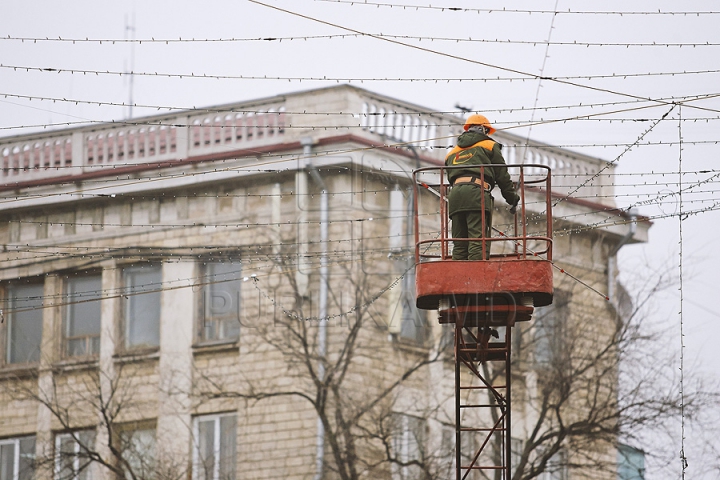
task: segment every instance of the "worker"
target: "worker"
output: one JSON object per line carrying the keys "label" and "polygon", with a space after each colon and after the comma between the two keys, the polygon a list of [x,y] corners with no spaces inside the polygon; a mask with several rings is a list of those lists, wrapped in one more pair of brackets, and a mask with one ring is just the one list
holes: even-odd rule
{"label": "worker", "polygon": [[[457,144],[446,157],[445,165],[449,167],[463,166],[465,168],[453,168],[446,170],[449,182],[452,186],[448,198],[449,215],[452,221],[452,238],[487,238],[491,237],[492,215],[494,201],[491,191],[494,186],[498,185],[505,200],[511,207],[511,213],[514,213],[520,198],[515,190],[501,152],[502,145],[488,137],[496,131],[485,116],[472,113],[464,124],[464,132],[458,137]],[[452,256],[453,260],[482,260],[484,247],[484,258],[488,260],[490,252],[490,242],[473,241],[454,241]],[[482,196],[484,192],[484,226],[483,219]]]}

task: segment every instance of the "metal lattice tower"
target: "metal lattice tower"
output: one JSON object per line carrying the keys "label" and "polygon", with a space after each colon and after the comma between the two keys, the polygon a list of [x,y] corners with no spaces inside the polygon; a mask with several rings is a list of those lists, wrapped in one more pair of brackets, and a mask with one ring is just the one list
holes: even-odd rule
{"label": "metal lattice tower", "polygon": [[[449,220],[446,205],[448,188],[446,170],[453,167],[429,167],[414,171],[415,189],[416,288],[418,308],[438,311],[440,324],[454,324],[455,390],[455,429],[456,451],[454,462],[456,480],[491,478],[511,479],[511,356],[512,332],[516,322],[530,320],[535,307],[549,305],[553,298],[551,189],[549,168],[541,165],[508,165],[519,169],[517,185],[520,198],[520,210],[514,216],[514,233],[508,234],[496,229],[499,235],[465,240],[481,242],[483,254],[488,253],[487,260],[453,261],[450,255],[450,244],[456,240],[448,236]],[[418,185],[439,196],[440,238],[420,239]],[[526,209],[526,202],[530,197],[532,205],[544,207],[544,212],[531,212]],[[491,253],[498,242],[502,248],[502,253]]]}

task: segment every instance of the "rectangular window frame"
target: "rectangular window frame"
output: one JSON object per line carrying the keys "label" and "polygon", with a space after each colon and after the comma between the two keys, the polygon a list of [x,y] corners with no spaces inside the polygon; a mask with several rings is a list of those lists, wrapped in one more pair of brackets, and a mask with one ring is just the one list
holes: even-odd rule
{"label": "rectangular window frame", "polygon": [[[442,424],[441,429],[441,454],[445,465],[449,468],[449,472],[453,478],[456,470],[456,432],[455,425],[447,424]],[[461,436],[462,440],[461,451],[461,459],[462,465],[468,465],[472,460],[477,452],[477,448],[475,440],[471,435],[466,434]],[[478,470],[468,474],[467,478],[473,480],[479,479]]]}
{"label": "rectangular window frame", "polygon": [[[142,263],[122,266],[120,278],[122,286],[122,291],[119,328],[121,341],[117,349],[123,352],[147,352],[158,351],[160,344],[160,337],[162,309],[162,263]],[[130,344],[131,336],[130,329],[135,321],[130,318],[134,303],[143,300],[156,301],[156,325],[157,329],[155,343],[144,343]],[[158,277],[149,284],[138,285],[128,285],[134,274],[150,270],[157,270]]]}
{"label": "rectangular window frame", "polygon": [[[427,427],[427,422],[423,418],[395,412],[392,416],[393,427],[392,446],[395,458],[400,462],[405,463],[416,460],[422,463],[425,458],[426,443],[428,438]],[[414,465],[402,465],[394,463],[392,467],[392,480],[410,480],[418,477],[421,470],[420,466]]]}
{"label": "rectangular window frame", "polygon": [[569,349],[567,333],[567,324],[570,313],[570,303],[572,299],[572,293],[555,289],[553,304],[544,308],[536,314],[532,325],[533,333],[532,337],[534,358],[533,362],[535,370],[544,373],[548,371],[554,372],[558,369],[570,368]]}
{"label": "rectangular window frame", "polygon": [[[44,292],[44,278],[40,277],[31,277],[17,281],[7,282],[2,287],[2,293],[5,300],[3,307],[7,317],[5,321],[2,336],[2,366],[31,366],[39,363],[42,352],[43,318],[43,308],[37,308],[31,311],[33,315],[38,317],[33,320],[39,323],[39,336],[35,350],[32,354],[32,358],[25,360],[16,360],[12,358],[17,354],[12,342],[13,338],[16,320],[16,316],[13,311],[16,309],[23,310],[36,307],[42,307]],[[15,305],[12,299],[12,290],[17,287],[25,287],[30,286],[35,288],[39,288],[39,301],[27,302],[29,305]]]}
{"label": "rectangular window frame", "polygon": [[[196,416],[193,420],[193,439],[192,466],[192,480],[234,480],[237,476],[237,412],[227,412],[215,414]],[[232,475],[222,475],[220,471],[222,461],[221,456],[222,444],[221,446],[222,432],[221,430],[223,418],[234,418],[234,444],[232,468],[233,470]],[[213,471],[210,479],[206,476],[204,471],[201,471],[201,440],[200,423],[213,421]]]}
{"label": "rectangular window frame", "polygon": [[[427,345],[430,331],[430,326],[427,320],[426,313],[416,307],[415,300],[416,295],[415,276],[415,266],[407,269],[401,281],[402,287],[400,298],[401,306],[402,310],[401,325],[399,336],[406,341],[412,342],[420,346]],[[409,266],[414,262],[414,258],[408,261]]]}
{"label": "rectangular window frame", "polygon": [[[12,480],[33,480],[35,477],[35,468],[34,463],[35,461],[36,435],[27,435],[19,437],[0,439],[0,454],[1,456],[3,447],[13,446],[13,462],[11,476]],[[32,444],[31,451],[23,453],[21,446],[22,442],[28,440],[32,440]],[[31,458],[29,467],[27,471],[21,470],[22,467],[21,463],[23,455]],[[7,468],[2,462],[2,458],[0,455],[0,469]],[[0,475],[4,473],[0,470]]]}
{"label": "rectangular window frame", "polygon": [[[197,302],[196,340],[199,344],[206,345],[238,342],[241,334],[240,322],[242,295],[242,261],[216,261],[206,260],[199,263],[200,280],[203,287],[198,291]],[[222,297],[231,304],[227,312],[213,312],[213,299]],[[235,294],[230,294],[222,285],[235,282],[237,287]],[[215,272],[216,266],[223,266],[228,272]],[[225,279],[229,275],[234,277],[230,280]],[[216,293],[215,285],[219,286]]]}
{"label": "rectangular window frame", "polygon": [[[92,429],[86,429],[70,432],[56,433],[55,438],[54,473],[52,477],[56,480],[90,480],[93,478],[92,473],[93,464],[92,460],[87,459],[81,464],[82,455],[81,454],[82,443],[86,439],[88,444],[84,445],[85,449],[90,451],[94,451],[96,432]],[[64,439],[70,439],[73,443],[73,450],[72,469],[69,476],[62,471],[63,467],[62,458],[62,445]],[[84,439],[80,437],[87,436]]]}
{"label": "rectangular window frame", "polygon": [[539,480],[569,480],[568,452],[564,449],[560,449],[551,457],[547,463],[545,471],[540,474]]}
{"label": "rectangular window frame", "polygon": [[[124,461],[131,465],[135,468],[138,460],[134,455],[134,450],[129,451],[127,447],[129,442],[133,441],[131,437],[139,432],[152,432],[152,441],[149,447],[151,453],[147,455],[148,449],[142,450],[145,452],[143,458],[139,459],[141,463],[137,471],[132,472],[139,478],[152,478],[156,472],[157,440],[157,436],[156,421],[152,420],[142,421],[116,425],[114,429],[114,442],[118,449]],[[131,478],[128,471],[125,478]],[[144,447],[148,447],[147,443]]]}
{"label": "rectangular window frame", "polygon": [[[102,271],[94,271],[73,276],[65,275],[63,279],[63,291],[65,302],[62,321],[62,347],[63,357],[68,358],[80,359],[87,358],[98,358],[100,350],[100,339],[102,327],[102,322],[101,315],[102,309],[101,305],[102,297]],[[97,335],[70,335],[70,321],[75,305],[80,305],[84,303],[92,303],[97,301]],[[87,292],[95,292],[95,295],[89,295],[83,298],[74,296],[74,292],[70,291],[71,280],[84,278],[99,277],[98,289]],[[70,342],[84,339],[84,353],[78,354],[71,354]],[[95,300],[89,300],[93,298],[97,299]]]}

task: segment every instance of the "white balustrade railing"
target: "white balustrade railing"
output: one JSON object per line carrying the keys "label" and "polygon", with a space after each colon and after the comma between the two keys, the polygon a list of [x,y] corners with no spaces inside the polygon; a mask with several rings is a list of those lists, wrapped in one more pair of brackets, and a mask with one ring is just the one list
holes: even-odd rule
{"label": "white balustrade railing", "polygon": [[[554,192],[565,194],[573,192],[573,196],[591,199],[607,203],[613,203],[611,197],[613,193],[612,180],[613,167],[603,160],[577,154],[534,142],[527,145],[521,137],[499,131],[496,137],[505,146],[503,153],[506,163],[521,164],[538,164],[551,167],[553,176],[552,183]],[[433,157],[442,162],[447,152],[446,147],[455,144],[455,137],[460,131],[463,119],[450,115],[417,110],[405,105],[369,98],[363,101],[360,117],[360,125],[364,130],[384,137],[391,143],[409,143],[423,151],[423,155]],[[525,169],[526,175],[533,176],[532,169]],[[537,175],[544,175],[544,171],[538,170]]]}
{"label": "white balustrade railing", "polygon": [[[56,134],[25,141],[19,141],[7,143],[0,143],[0,173],[1,183],[13,183],[25,180],[30,171],[36,174],[42,172],[59,172],[66,171],[73,165],[73,140],[72,135],[64,134]],[[61,175],[56,173],[51,175],[40,175],[45,176]]]}
{"label": "white balustrade railing", "polygon": [[286,115],[283,106],[277,106],[262,113],[234,112],[226,112],[207,114],[193,115],[189,117],[190,132],[188,152],[190,156],[194,156],[239,148],[246,144],[271,143],[276,142],[277,138],[285,133]]}
{"label": "white balustrade railing", "polygon": [[[292,125],[292,112],[285,112],[285,101],[275,99],[263,105],[253,105],[252,112],[240,105],[226,107],[222,110],[159,116],[132,125],[119,123],[96,127],[88,127],[62,132],[12,137],[0,141],[0,185],[23,184],[50,178],[70,177],[99,170],[108,166],[114,167],[182,160],[278,143],[281,137],[297,138],[308,133],[297,129],[286,135],[286,125]],[[371,135],[379,135],[384,143],[412,146],[417,153],[442,161],[460,130],[462,119],[453,115],[435,113],[400,102],[387,101],[358,92],[360,111],[354,115],[361,130]],[[564,194],[581,185],[576,196],[608,198],[612,194],[612,170],[604,161],[532,142],[527,147],[523,138],[499,131],[495,137],[505,145],[504,154],[507,163],[539,164],[549,166],[553,173],[553,190]],[[312,130],[334,120],[320,114],[307,129]]]}
{"label": "white balustrade railing", "polygon": [[[503,152],[507,163],[523,164],[538,164],[550,167],[552,172],[552,187],[554,192],[562,194],[572,193],[573,197],[586,199],[603,203],[613,204],[613,188],[612,179],[614,167],[603,160],[562,151],[557,148],[534,145],[527,146],[519,143],[504,146]],[[526,176],[539,175],[544,175],[544,171],[538,168],[536,173],[531,169],[524,169]]]}
{"label": "white balustrade railing", "polygon": [[372,133],[386,137],[392,142],[401,143],[406,143],[423,150],[425,155],[444,157],[445,151],[442,149],[452,142],[450,127],[443,124],[444,116],[436,115],[426,111],[417,110],[413,111],[408,108],[378,101],[367,100],[362,103],[362,110],[359,115],[361,128]]}
{"label": "white balustrade railing", "polygon": [[281,105],[274,105],[261,112],[228,112],[158,117],[156,121],[131,125],[123,124],[108,125],[101,128],[85,128],[66,133],[37,134],[0,140],[0,185],[20,184],[51,178],[66,177],[99,170],[107,165],[116,167],[185,159],[202,155],[254,147],[260,144],[275,143],[285,132],[286,113]]}
{"label": "white balustrade railing", "polygon": [[175,126],[154,125],[128,128],[116,128],[110,131],[104,130],[89,133],[84,135],[84,166],[131,164],[165,160],[176,157],[179,127]]}

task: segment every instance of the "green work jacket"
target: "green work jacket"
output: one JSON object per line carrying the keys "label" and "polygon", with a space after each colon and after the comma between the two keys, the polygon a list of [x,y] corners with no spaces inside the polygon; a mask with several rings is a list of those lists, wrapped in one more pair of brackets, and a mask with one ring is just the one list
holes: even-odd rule
{"label": "green work jacket", "polygon": [[[465,132],[459,136],[457,144],[446,157],[445,165],[451,167],[462,165],[464,168],[453,168],[446,171],[451,184],[459,177],[468,176],[481,177],[481,165],[499,165],[482,169],[484,180],[489,184],[491,189],[497,185],[508,204],[512,205],[516,204],[519,198],[515,191],[503,157],[501,151],[501,145],[482,133],[476,132]],[[483,190],[479,185],[469,184],[459,184],[452,187],[448,195],[449,209],[449,215],[464,211],[475,211],[481,209],[481,194]],[[494,200],[489,190],[485,192],[485,208],[490,211],[493,207]]]}

